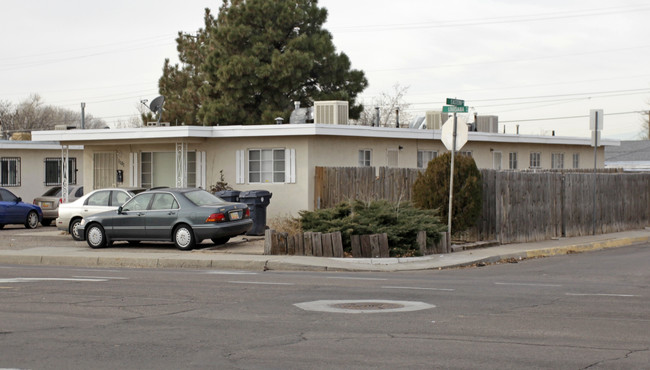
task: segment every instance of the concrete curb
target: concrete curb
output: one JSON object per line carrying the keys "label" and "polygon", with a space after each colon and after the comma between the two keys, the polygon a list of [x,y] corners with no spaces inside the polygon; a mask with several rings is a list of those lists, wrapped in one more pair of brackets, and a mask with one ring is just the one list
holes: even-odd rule
{"label": "concrete curb", "polygon": [[[162,268],[221,269],[257,271],[275,270],[280,271],[303,271],[378,272],[407,271],[456,268],[470,266],[482,263],[495,263],[510,259],[518,260],[586,252],[634,245],[644,243],[650,243],[650,233],[644,230],[645,235],[638,236],[625,236],[630,234],[638,235],[638,232],[620,233],[615,236],[598,236],[599,240],[577,243],[575,238],[526,244],[527,243],[472,249],[448,254],[419,257],[370,259],[309,257],[299,256],[278,256],[243,254],[170,252],[166,253],[149,253],[143,252],[125,253],[109,250],[88,250],[81,248],[52,248],[44,247],[21,250],[0,250],[0,264],[92,267],[147,268],[151,269]],[[566,243],[565,245],[548,245]]]}
{"label": "concrete curb", "polygon": [[546,248],[496,255],[484,258],[480,258],[455,265],[446,266],[445,268],[453,268],[470,266],[481,262],[490,263],[497,263],[505,260],[512,259],[520,260],[534,258],[541,258],[562,255],[587,252],[613,248],[624,247],[646,243],[650,243],[650,236],[644,236],[642,237],[630,237],[576,244]]}

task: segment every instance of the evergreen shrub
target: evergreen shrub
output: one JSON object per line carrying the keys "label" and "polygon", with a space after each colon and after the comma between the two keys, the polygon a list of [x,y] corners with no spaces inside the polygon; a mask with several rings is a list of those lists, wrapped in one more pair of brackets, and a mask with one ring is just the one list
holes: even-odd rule
{"label": "evergreen shrub", "polygon": [[419,209],[408,203],[393,204],[385,200],[366,202],[356,200],[344,202],[332,208],[313,211],[300,211],[300,221],[303,231],[310,231],[326,233],[340,231],[342,235],[344,251],[351,252],[351,235],[360,235],[386,233],[388,237],[391,257],[410,256],[419,255],[419,247],[417,243],[417,233],[422,230],[427,232],[428,242],[432,244],[439,241],[440,237],[439,233],[443,232],[445,228],[438,215],[438,210],[428,209]]}
{"label": "evergreen shrub", "polygon": [[[476,225],[482,209],[482,182],[480,173],[473,158],[466,155],[456,155],[454,159],[454,186],[452,211],[452,232],[457,233],[464,231]],[[412,190],[412,200],[415,206],[425,209],[439,209],[446,224],[448,219],[451,152],[447,152],[429,162],[426,170],[419,174]]]}

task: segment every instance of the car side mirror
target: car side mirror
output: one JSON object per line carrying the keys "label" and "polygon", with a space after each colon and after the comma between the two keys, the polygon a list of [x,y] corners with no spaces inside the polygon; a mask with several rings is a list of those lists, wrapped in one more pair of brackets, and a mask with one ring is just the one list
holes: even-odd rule
{"label": "car side mirror", "polygon": [[21,197],[17,197],[16,199],[16,203],[22,202],[22,198]]}
{"label": "car side mirror", "polygon": [[118,214],[122,214],[123,208],[122,206],[119,206],[117,210],[117,212]]}

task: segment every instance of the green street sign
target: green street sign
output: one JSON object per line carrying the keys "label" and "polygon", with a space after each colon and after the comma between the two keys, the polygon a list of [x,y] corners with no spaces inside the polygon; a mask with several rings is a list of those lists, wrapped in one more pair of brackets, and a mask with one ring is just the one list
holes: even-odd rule
{"label": "green street sign", "polygon": [[467,113],[468,111],[468,107],[466,106],[443,106],[443,113]]}
{"label": "green street sign", "polygon": [[464,106],[464,100],[449,98],[446,99],[446,103],[447,105],[460,106]]}

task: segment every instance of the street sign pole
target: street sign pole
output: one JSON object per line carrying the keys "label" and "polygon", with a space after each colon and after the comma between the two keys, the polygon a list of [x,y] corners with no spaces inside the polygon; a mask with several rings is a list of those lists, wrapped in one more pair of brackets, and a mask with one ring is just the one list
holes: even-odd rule
{"label": "street sign pole", "polygon": [[593,222],[592,235],[596,235],[596,207],[597,177],[597,157],[598,141],[599,131],[603,128],[599,126],[599,118],[602,119],[599,115],[600,111],[595,109],[592,114],[593,114],[593,121],[594,151],[594,169],[593,193],[592,216]]}
{"label": "street sign pole", "polygon": [[453,139],[451,155],[450,174],[449,204],[448,213],[448,233],[446,249],[447,253],[451,252],[451,245],[452,215],[453,193],[454,166],[454,160],[456,148],[457,130],[457,113],[453,112]]}
{"label": "street sign pole", "polygon": [[[453,98],[446,98],[446,106],[443,106],[443,113],[453,113],[453,125],[446,123],[442,126],[441,139],[446,148],[451,150],[450,177],[449,188],[448,226],[447,233],[447,244],[445,247],[447,253],[451,252],[452,218],[454,175],[454,168],[455,154],[456,150],[462,147],[466,143],[468,134],[467,131],[466,118],[463,122],[461,131],[458,130],[458,120],[457,113],[468,113],[468,107],[464,105],[464,100]],[[451,138],[449,137],[451,133]]]}
{"label": "street sign pole", "polygon": [[592,235],[596,235],[596,210],[597,176],[597,159],[598,139],[600,135],[600,132],[603,128],[603,110],[599,109],[594,109],[590,111],[590,125],[592,132],[592,144],[594,147],[594,152],[593,193],[592,216],[593,222]]}

